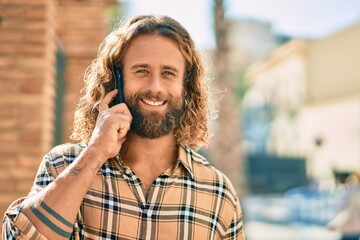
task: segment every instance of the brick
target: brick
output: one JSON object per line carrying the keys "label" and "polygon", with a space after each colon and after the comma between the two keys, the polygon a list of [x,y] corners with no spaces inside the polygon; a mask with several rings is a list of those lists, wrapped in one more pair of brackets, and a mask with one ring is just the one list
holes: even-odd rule
{"label": "brick", "polygon": [[19,106],[19,118],[39,118],[41,116],[42,112],[42,108],[39,106],[33,106],[33,105],[28,107],[26,106]]}
{"label": "brick", "polygon": [[10,43],[19,42],[23,41],[23,34],[21,32],[17,32],[12,30],[1,30],[1,27],[0,30],[0,44],[4,44],[9,42]]}
{"label": "brick", "polygon": [[29,94],[40,94],[42,91],[43,86],[40,84],[28,83],[30,82],[24,82],[26,83],[22,83],[19,88],[20,93]]}
{"label": "brick", "polygon": [[46,42],[46,34],[47,32],[40,30],[34,30],[30,31],[24,31],[23,34],[23,39],[24,43],[36,43],[41,44],[44,46]]}
{"label": "brick", "polygon": [[28,30],[42,30],[46,31],[48,26],[46,22],[44,21],[34,21],[30,22],[29,21],[26,25],[25,23],[25,28],[23,29]]}
{"label": "brick", "polygon": [[39,30],[46,31],[47,29],[47,23],[44,21],[28,21],[28,19],[4,19],[1,24],[1,28],[5,30],[14,30],[18,31],[27,30]]}
{"label": "brick", "polygon": [[[18,64],[17,59],[13,58],[15,57],[9,56],[2,56],[0,59],[0,69],[2,68],[7,69],[16,67]],[[1,54],[1,49],[0,52]]]}
{"label": "brick", "polygon": [[[22,152],[26,152],[30,154],[40,154],[40,146],[39,142],[38,144],[33,143],[33,144],[18,142],[20,143],[8,143],[4,145],[0,145],[0,151],[2,154],[15,155],[21,150]],[[1,179],[3,176],[0,177],[0,178]]]}
{"label": "brick", "polygon": [[23,106],[29,105],[33,106],[34,104],[38,106],[40,106],[42,98],[40,97],[42,96],[30,95],[19,95],[16,97],[13,96],[15,95],[7,94],[2,94],[0,97],[0,102],[2,102],[4,104],[12,104],[16,106],[22,105]]}
{"label": "brick", "polygon": [[13,106],[6,105],[0,104],[0,119],[13,118],[17,117],[19,113],[19,109]]}
{"label": "brick", "polygon": [[3,31],[12,31],[21,32],[24,28],[24,19],[18,19],[4,18],[1,23],[2,32]]}
{"label": "brick", "polygon": [[19,99],[19,103],[23,106],[35,106],[40,107],[43,99],[44,98],[40,95],[27,95],[21,94],[23,95],[20,95],[18,99]]}
{"label": "brick", "polygon": [[8,182],[5,184],[0,184],[0,192],[5,193],[9,193],[13,192],[16,187],[16,183],[14,182]]}
{"label": "brick", "polygon": [[20,5],[42,6],[46,5],[47,4],[47,0],[30,0],[32,1],[26,0],[2,0],[2,4]]}
{"label": "brick", "polygon": [[0,45],[0,53],[2,54],[6,54],[10,56],[19,55],[23,54],[24,55],[30,55],[28,54],[38,55],[42,56],[45,52],[45,47],[39,44],[31,44],[23,42],[19,42],[21,43],[12,43],[10,48],[8,45]]}
{"label": "brick", "polygon": [[[17,157],[13,155],[7,155],[3,154],[0,161],[0,173],[5,169],[13,167],[18,166],[18,164]],[[1,177],[1,174],[0,175]]]}
{"label": "brick", "polygon": [[33,180],[34,180],[36,175],[36,171],[29,171],[29,177],[25,179],[23,179],[23,181],[17,183],[16,185],[16,189],[18,192],[22,192],[24,196],[27,195],[30,190],[32,186]]}
{"label": "brick", "polygon": [[10,179],[11,176],[9,172],[7,171],[1,171],[0,177],[0,181],[4,181],[5,180]]}
{"label": "brick", "polygon": [[92,59],[96,57],[97,50],[98,49],[93,46],[89,44],[86,44],[86,46],[75,46],[67,47],[66,50],[68,56],[71,57],[76,57],[83,58]]}
{"label": "brick", "polygon": [[1,119],[0,124],[0,129],[1,131],[5,129],[5,130],[8,129],[15,129],[18,125],[18,121],[15,119]]}
{"label": "brick", "polygon": [[3,4],[1,5],[0,6],[3,8],[1,12],[1,15],[3,19],[3,21],[6,21],[8,19],[15,19],[20,17],[21,19],[24,14],[26,9],[26,6],[22,6],[6,5]]}
{"label": "brick", "polygon": [[2,131],[0,135],[0,142],[11,142],[16,143],[18,140],[18,134],[17,134],[13,131]]}
{"label": "brick", "polygon": [[24,179],[33,179],[36,171],[34,170],[23,168],[24,171],[18,171],[18,168],[11,168],[7,171],[11,179],[12,178],[19,180],[17,181],[22,181]]}
{"label": "brick", "polygon": [[[23,81],[32,82],[34,78],[35,79],[42,79],[44,74],[43,72],[39,71],[26,71],[22,69],[16,69],[12,68],[10,71],[8,68],[0,68],[0,84],[5,81],[12,81],[10,82],[19,81]],[[17,60],[15,57],[14,59],[15,63]],[[9,57],[10,59],[12,58],[10,57]]]}
{"label": "brick", "polygon": [[[19,89],[19,83],[14,81],[9,80],[5,78],[0,74],[0,78],[2,79],[0,82],[0,93],[18,93]],[[1,111],[3,109],[0,109],[0,113]],[[1,58],[0,61],[1,63]]]}
{"label": "brick", "polygon": [[3,167],[12,167],[17,165],[17,161],[18,157],[17,155],[2,154],[1,156],[0,163],[0,172],[2,171]]}
{"label": "brick", "polygon": [[19,129],[24,130],[40,129],[39,130],[39,132],[42,127],[44,123],[40,122],[42,121],[37,120],[21,119],[20,123],[19,124]]}
{"label": "brick", "polygon": [[28,69],[32,71],[36,69],[37,70],[46,70],[44,69],[48,66],[47,65],[44,59],[45,58],[40,57],[25,57],[27,58],[23,58],[21,62],[21,66],[25,69]]}
{"label": "brick", "polygon": [[22,168],[37,169],[41,161],[43,156],[35,155],[26,154],[20,153],[18,157],[17,166],[18,166]]}
{"label": "brick", "polygon": [[47,16],[47,12],[45,6],[35,6],[37,7],[32,7],[26,10],[25,16],[27,19],[36,20],[46,20]]}
{"label": "brick", "polygon": [[11,192],[13,193],[4,193],[6,194],[0,193],[0,207],[1,205],[4,212],[10,204],[15,200],[19,198],[24,196],[24,194],[22,193],[17,193]]}
{"label": "brick", "polygon": [[[41,142],[41,132],[39,131],[22,131],[19,135],[18,137],[19,141],[24,142]],[[15,139],[17,139],[16,137]]]}
{"label": "brick", "polygon": [[[100,44],[103,39],[100,36],[99,38],[99,33],[96,33],[94,30],[94,32],[78,35],[80,34],[69,34],[65,36],[63,36],[64,42],[68,42],[73,44],[77,44],[76,43],[81,46],[85,45],[84,44],[88,46],[86,47],[91,47],[94,52],[95,49],[95,54]],[[92,42],[88,42],[88,39],[93,39]],[[96,56],[94,53],[94,57]]]}

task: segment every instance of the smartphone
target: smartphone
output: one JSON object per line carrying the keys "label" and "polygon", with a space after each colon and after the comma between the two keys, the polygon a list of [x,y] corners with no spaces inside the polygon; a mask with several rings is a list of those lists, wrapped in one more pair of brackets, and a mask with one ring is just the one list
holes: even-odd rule
{"label": "smartphone", "polygon": [[113,105],[119,104],[124,102],[123,89],[122,71],[121,70],[118,66],[114,65],[113,66],[113,81],[115,85],[115,89],[118,89],[118,93],[116,97],[115,97],[113,101]]}

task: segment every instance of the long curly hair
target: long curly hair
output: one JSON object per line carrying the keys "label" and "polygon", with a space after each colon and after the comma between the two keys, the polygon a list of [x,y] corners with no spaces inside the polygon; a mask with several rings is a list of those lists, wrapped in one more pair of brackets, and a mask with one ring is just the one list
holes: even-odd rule
{"label": "long curly hair", "polygon": [[114,29],[104,40],[100,45],[97,56],[86,70],[84,78],[85,86],[82,90],[82,95],[75,111],[73,131],[71,137],[74,140],[79,140],[84,143],[88,143],[94,128],[99,111],[99,104],[107,93],[115,88],[112,79],[112,74],[113,65],[115,64],[121,67],[123,58],[132,41],[139,36],[146,35],[159,35],[170,39],[176,42],[186,61],[185,71],[184,87],[186,91],[185,102],[185,110],[180,123],[179,127],[174,130],[174,135],[178,144],[188,146],[194,149],[197,149],[208,144],[208,140],[210,136],[208,123],[210,118],[209,97],[209,85],[205,78],[204,69],[201,59],[187,30],[178,21],[166,16],[162,16],[156,17],[151,15],[135,16],[122,25],[118,25]]}

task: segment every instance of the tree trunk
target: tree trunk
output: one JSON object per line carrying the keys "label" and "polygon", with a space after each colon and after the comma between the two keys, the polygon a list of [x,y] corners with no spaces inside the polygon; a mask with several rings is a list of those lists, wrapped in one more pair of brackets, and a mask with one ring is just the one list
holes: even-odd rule
{"label": "tree trunk", "polygon": [[240,128],[241,116],[240,112],[241,110],[240,105],[237,101],[236,91],[235,93],[236,78],[231,76],[229,68],[228,26],[225,17],[224,0],[214,0],[214,19],[215,35],[217,47],[215,51],[214,64],[214,70],[216,89],[220,90],[220,93],[217,112],[218,117],[216,122],[215,133],[210,143],[209,152],[209,159],[217,168],[228,176],[232,182],[239,195],[242,196],[246,193],[244,163],[242,154],[241,133]]}

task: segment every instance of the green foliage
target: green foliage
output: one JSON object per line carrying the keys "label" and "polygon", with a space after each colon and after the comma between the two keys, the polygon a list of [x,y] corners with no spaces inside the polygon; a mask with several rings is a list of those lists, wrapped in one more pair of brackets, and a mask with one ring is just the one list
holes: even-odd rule
{"label": "green foliage", "polygon": [[109,27],[109,31],[112,31],[114,28],[118,23],[122,14],[121,12],[121,8],[119,4],[118,4],[108,7],[105,11],[105,17],[107,20]]}
{"label": "green foliage", "polygon": [[250,87],[250,85],[246,79],[244,72],[245,71],[241,71],[234,74],[235,81],[234,90],[234,94],[240,102],[241,101],[242,101],[246,93]]}

